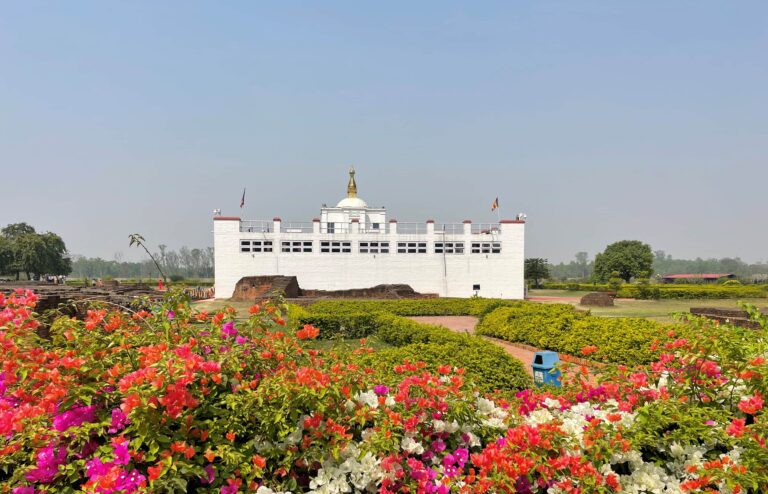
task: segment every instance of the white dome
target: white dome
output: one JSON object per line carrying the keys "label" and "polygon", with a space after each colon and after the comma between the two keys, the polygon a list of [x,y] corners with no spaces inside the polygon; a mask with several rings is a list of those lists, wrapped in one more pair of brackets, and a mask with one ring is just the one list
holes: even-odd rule
{"label": "white dome", "polygon": [[348,197],[341,200],[336,206],[338,208],[361,209],[367,208],[367,204],[361,199],[357,197]]}

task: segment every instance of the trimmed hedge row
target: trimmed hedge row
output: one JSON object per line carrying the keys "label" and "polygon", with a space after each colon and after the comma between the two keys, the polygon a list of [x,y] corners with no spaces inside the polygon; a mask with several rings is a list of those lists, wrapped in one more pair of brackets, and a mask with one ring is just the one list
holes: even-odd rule
{"label": "trimmed hedge row", "polygon": [[654,285],[623,285],[618,292],[618,297],[649,299],[724,299],[757,298],[765,297],[768,293],[768,286],[764,285],[691,285],[658,284]]}
{"label": "trimmed hedge row", "polygon": [[401,364],[405,358],[412,362],[423,361],[429,370],[434,371],[441,365],[448,363],[465,369],[468,377],[482,391],[526,389],[532,384],[523,364],[510,356],[502,349],[479,337],[454,333],[443,327],[423,324],[396,315],[383,312],[342,312],[336,313],[311,313],[298,319],[299,324],[310,324],[320,329],[319,338],[360,338],[374,334],[382,341],[395,347],[359,357],[360,363],[377,371],[390,372],[394,364]]}
{"label": "trimmed hedge row", "polygon": [[580,356],[582,348],[594,345],[598,349],[588,357],[597,361],[633,365],[651,362],[657,354],[650,348],[654,340],[668,340],[668,330],[674,329],[677,334],[685,331],[685,325],[664,325],[655,321],[639,318],[604,318],[577,311],[572,306],[564,304],[530,304],[522,307],[501,307],[487,315],[476,328],[476,333],[514,342],[518,342],[565,353]]}
{"label": "trimmed hedge row", "polygon": [[334,313],[332,314],[371,312],[384,312],[404,316],[440,316],[469,315],[481,317],[499,307],[518,305],[525,302],[520,301],[493,299],[471,298],[466,299],[456,298],[438,298],[434,299],[410,299],[388,300],[329,300],[319,301],[309,306],[309,310],[314,313]]}
{"label": "trimmed hedge row", "polygon": [[[631,284],[624,284],[618,289],[617,296],[623,298],[652,299],[722,299],[759,298],[768,296],[768,285],[692,285],[670,284],[651,284],[647,285]],[[608,284],[571,283],[544,283],[543,289],[578,291],[613,291]]]}

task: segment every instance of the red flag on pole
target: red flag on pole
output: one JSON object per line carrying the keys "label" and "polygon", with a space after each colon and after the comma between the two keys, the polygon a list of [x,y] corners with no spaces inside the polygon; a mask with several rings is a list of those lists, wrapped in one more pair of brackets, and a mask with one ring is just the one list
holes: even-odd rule
{"label": "red flag on pole", "polygon": [[245,189],[246,191],[245,187],[244,189],[241,200],[240,205],[241,210],[244,206],[245,200]]}

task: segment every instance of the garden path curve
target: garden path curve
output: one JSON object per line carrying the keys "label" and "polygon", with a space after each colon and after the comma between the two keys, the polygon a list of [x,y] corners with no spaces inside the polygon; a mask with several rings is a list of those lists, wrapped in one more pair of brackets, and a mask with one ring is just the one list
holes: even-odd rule
{"label": "garden path curve", "polygon": [[[422,323],[442,326],[456,332],[463,333],[474,334],[479,319],[472,316],[414,316],[408,318]],[[486,336],[483,337],[496,345],[501,347],[510,355],[523,363],[527,373],[531,376],[533,375],[531,366],[534,357],[534,353],[539,350],[531,346],[507,342],[499,339]],[[595,365],[595,364],[572,356],[560,354],[561,360],[580,364]],[[593,378],[591,375],[590,382]]]}

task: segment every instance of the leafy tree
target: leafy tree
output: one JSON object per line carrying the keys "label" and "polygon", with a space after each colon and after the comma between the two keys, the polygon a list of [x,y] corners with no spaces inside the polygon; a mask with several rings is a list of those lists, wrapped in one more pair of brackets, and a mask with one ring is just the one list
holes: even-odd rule
{"label": "leafy tree", "polygon": [[35,234],[36,232],[34,228],[26,223],[22,222],[23,223],[18,223],[10,224],[3,228],[0,232],[2,236],[10,240],[14,240],[24,235]]}
{"label": "leafy tree", "polygon": [[604,252],[596,255],[595,259],[593,276],[597,281],[606,282],[611,278],[612,271],[618,272],[618,277],[627,282],[643,273],[647,277],[652,271],[654,256],[649,245],[636,240],[623,240],[607,246]]}
{"label": "leafy tree", "polygon": [[4,236],[0,236],[0,274],[8,273],[12,272],[11,267],[14,259],[12,242]]}
{"label": "leafy tree", "polygon": [[41,275],[46,273],[57,274],[69,274],[71,270],[71,264],[64,241],[57,234],[49,232],[38,234],[33,227],[25,223],[11,224],[0,230],[2,241],[0,245],[0,273],[15,273],[17,281],[23,271],[30,280],[33,274]]}
{"label": "leafy tree", "polygon": [[549,277],[549,268],[547,259],[541,258],[529,258],[525,260],[525,278],[534,282],[534,288],[540,288],[541,284],[541,280]]}

